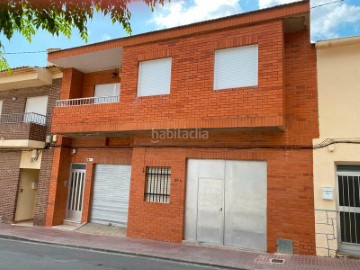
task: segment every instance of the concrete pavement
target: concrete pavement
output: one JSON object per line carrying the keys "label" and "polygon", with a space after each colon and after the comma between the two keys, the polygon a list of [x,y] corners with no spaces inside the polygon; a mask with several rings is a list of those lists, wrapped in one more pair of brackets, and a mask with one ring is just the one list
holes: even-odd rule
{"label": "concrete pavement", "polygon": [[[31,228],[8,225],[0,225],[0,238],[11,239],[17,239],[36,242],[49,243],[55,245],[60,245],[116,253],[125,254],[140,255],[145,257],[158,258],[172,261],[192,263],[201,265],[225,267],[237,269],[266,269],[325,270],[337,269],[346,270],[356,270],[360,269],[360,260],[341,259],[310,256],[288,256],[244,251],[214,247],[195,246],[182,244],[177,244],[154,241],[84,234],[73,232],[69,232],[40,227]],[[285,259],[284,264],[272,264],[271,259]]]}

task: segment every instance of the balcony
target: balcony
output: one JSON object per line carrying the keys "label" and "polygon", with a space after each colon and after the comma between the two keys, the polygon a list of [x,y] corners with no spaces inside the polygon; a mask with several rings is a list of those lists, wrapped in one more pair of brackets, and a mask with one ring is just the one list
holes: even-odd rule
{"label": "balcony", "polygon": [[102,97],[98,97],[80,98],[76,99],[60,100],[56,101],[56,108],[67,107],[79,106],[83,106],[99,104],[103,104],[118,103],[120,99],[119,96],[104,96]]}
{"label": "balcony", "polygon": [[44,141],[46,136],[46,116],[34,113],[14,113],[12,114],[4,114],[0,115],[0,148],[19,148],[24,149],[39,148],[43,148],[45,145]]}

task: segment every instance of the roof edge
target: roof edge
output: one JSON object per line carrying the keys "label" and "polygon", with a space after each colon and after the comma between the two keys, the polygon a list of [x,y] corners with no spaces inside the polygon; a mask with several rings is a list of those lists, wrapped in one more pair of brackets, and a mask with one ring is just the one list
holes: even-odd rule
{"label": "roof edge", "polygon": [[360,35],[356,36],[351,36],[353,37],[340,38],[332,39],[317,41],[316,44],[316,48],[319,49],[329,48],[334,47],[347,46],[356,44],[360,44]]}
{"label": "roof edge", "polygon": [[21,67],[10,68],[10,72],[9,72],[6,70],[4,70],[0,71],[0,79],[5,77],[9,77],[19,75],[29,74],[34,73],[38,73],[44,70],[48,70],[51,74],[55,75],[61,73],[62,73],[62,69],[60,67],[54,66],[48,66],[44,67],[36,66],[19,66]]}
{"label": "roof edge", "polygon": [[[48,60],[50,61],[55,59],[64,58],[75,55],[90,53],[95,51],[120,47],[133,46],[182,36],[186,36],[203,33],[236,26],[242,26],[254,24],[259,24],[263,22],[267,22],[273,20],[285,18],[290,16],[307,12],[310,12],[310,0],[301,0],[296,2],[253,11],[205,21],[195,23],[171,28],[149,32],[143,33],[137,35],[110,40],[77,47],[54,51],[48,53]],[[208,29],[203,29],[207,26]]]}

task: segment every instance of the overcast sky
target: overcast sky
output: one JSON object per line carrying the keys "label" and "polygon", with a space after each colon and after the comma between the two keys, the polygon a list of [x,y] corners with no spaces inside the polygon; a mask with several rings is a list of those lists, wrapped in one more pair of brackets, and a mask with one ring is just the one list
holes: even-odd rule
{"label": "overcast sky", "polygon": [[[256,10],[282,4],[294,2],[298,0],[171,0],[171,4],[166,4],[164,7],[158,6],[153,14],[145,4],[136,3],[131,5],[132,17],[131,22],[133,34],[137,34],[211,19]],[[347,0],[329,5],[319,6],[320,5],[338,1],[336,0],[312,0],[311,23],[312,40],[314,41],[332,38],[351,36],[360,34],[360,0]],[[34,38],[31,44],[19,35],[15,35],[13,39],[9,42],[1,35],[0,38],[4,45],[7,52],[16,52],[43,51],[49,48],[67,48],[76,46],[85,45],[76,31],[70,40],[65,37],[55,37],[43,32],[39,32]],[[89,43],[93,43],[112,39],[127,36],[119,24],[113,25],[108,17],[103,17],[98,15],[88,24],[89,32]],[[33,65],[42,66],[46,65],[46,53],[38,53],[36,54],[26,54],[6,55],[9,62],[10,66],[14,67],[28,65]]]}

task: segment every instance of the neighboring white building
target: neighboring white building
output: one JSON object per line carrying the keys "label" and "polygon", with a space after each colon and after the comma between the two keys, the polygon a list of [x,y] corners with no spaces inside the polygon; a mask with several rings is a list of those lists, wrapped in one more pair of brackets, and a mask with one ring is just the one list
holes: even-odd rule
{"label": "neighboring white building", "polygon": [[314,187],[316,230],[316,238],[317,254],[324,256],[334,256],[338,253],[353,254],[360,254],[360,143],[360,127],[360,36],[347,38],[322,41],[316,43],[317,53],[319,124],[320,138],[313,140],[315,146],[325,141],[326,147],[314,150]]}

